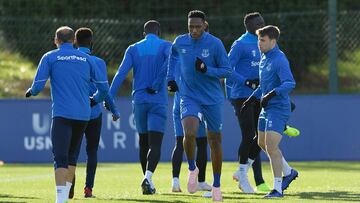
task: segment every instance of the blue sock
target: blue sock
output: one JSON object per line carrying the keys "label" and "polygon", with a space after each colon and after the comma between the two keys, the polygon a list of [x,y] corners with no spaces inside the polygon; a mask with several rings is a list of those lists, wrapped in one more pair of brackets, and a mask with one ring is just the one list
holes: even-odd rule
{"label": "blue sock", "polygon": [[213,187],[220,187],[220,178],[221,174],[217,173],[213,173],[214,180],[213,185]]}
{"label": "blue sock", "polygon": [[189,170],[191,171],[195,170],[196,166],[195,165],[195,161],[193,160],[188,160]]}

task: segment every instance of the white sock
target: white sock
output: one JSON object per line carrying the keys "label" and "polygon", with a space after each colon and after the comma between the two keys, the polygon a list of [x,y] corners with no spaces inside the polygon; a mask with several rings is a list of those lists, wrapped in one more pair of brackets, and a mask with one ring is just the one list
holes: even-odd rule
{"label": "white sock", "polygon": [[151,171],[147,170],[145,173],[145,177],[144,178],[148,180],[152,189],[154,189],[154,185],[151,178],[152,178],[153,173]]}
{"label": "white sock", "polygon": [[172,186],[179,186],[180,185],[179,182],[179,178],[178,177],[174,177],[172,180]]}
{"label": "white sock", "polygon": [[286,176],[290,175],[291,171],[292,168],[291,168],[284,158],[283,156],[282,158],[282,165],[283,165],[282,167],[283,175]]}
{"label": "white sock", "polygon": [[240,164],[239,166],[239,170],[241,175],[247,175],[248,169],[248,167],[249,169],[248,164]]}
{"label": "white sock", "polygon": [[71,188],[72,184],[73,183],[67,182],[66,183],[66,187],[67,197],[69,194],[69,192]]}
{"label": "white sock", "polygon": [[282,177],[274,177],[274,189],[276,190],[280,193],[282,193]]}
{"label": "white sock", "polygon": [[56,186],[56,203],[64,203],[68,200],[68,196],[67,187],[65,186]]}
{"label": "white sock", "polygon": [[253,165],[254,161],[253,159],[248,158],[248,165],[251,166]]}

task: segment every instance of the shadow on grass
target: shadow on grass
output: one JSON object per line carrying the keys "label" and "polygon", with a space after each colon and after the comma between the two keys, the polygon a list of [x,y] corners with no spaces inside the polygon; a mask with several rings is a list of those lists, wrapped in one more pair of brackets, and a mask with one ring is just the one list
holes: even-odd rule
{"label": "shadow on grass", "polygon": [[285,194],[285,196],[298,197],[299,199],[316,200],[324,200],[340,202],[343,201],[352,202],[350,201],[358,202],[360,198],[360,193],[354,193],[346,191],[341,191],[331,190],[333,191],[325,192],[304,192],[289,194]]}
{"label": "shadow on grass", "polygon": [[116,201],[133,202],[145,202],[162,203],[170,203],[174,202],[179,203],[185,203],[185,201],[175,200],[162,200],[148,199],[144,199],[128,198],[96,198],[100,200],[112,201]]}
{"label": "shadow on grass", "polygon": [[2,198],[11,199],[38,199],[40,198],[33,197],[17,196],[5,194],[0,194],[0,203],[10,202],[25,203],[26,203],[26,201],[22,202],[16,201],[10,201],[6,200],[6,201],[1,200]]}

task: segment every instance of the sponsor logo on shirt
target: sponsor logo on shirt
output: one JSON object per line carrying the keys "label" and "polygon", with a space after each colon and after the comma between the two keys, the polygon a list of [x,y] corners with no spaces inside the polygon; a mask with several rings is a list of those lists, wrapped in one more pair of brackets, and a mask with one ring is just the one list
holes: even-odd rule
{"label": "sponsor logo on shirt", "polygon": [[87,59],[85,57],[81,57],[73,55],[69,56],[57,56],[57,60],[62,61],[75,60],[82,61],[86,62]]}
{"label": "sponsor logo on shirt", "polygon": [[205,58],[209,56],[209,49],[203,49],[202,52],[201,56],[202,54],[202,58],[203,56]]}
{"label": "sponsor logo on shirt", "polygon": [[184,54],[186,53],[186,49],[181,49],[181,53]]}
{"label": "sponsor logo on shirt", "polygon": [[260,65],[258,64],[261,62],[257,61],[251,61],[251,67],[255,67],[256,65],[256,67]]}

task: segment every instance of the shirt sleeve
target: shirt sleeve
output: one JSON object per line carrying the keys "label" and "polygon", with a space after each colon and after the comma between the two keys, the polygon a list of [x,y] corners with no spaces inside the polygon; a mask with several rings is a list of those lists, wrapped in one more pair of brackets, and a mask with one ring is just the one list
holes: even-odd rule
{"label": "shirt sleeve", "polygon": [[128,47],[124,55],[123,61],[122,62],[119,67],[117,72],[115,75],[110,88],[110,95],[113,97],[115,97],[119,88],[120,88],[128,73],[132,68],[133,66],[133,57],[131,53],[131,47]]}
{"label": "shirt sleeve", "polygon": [[49,57],[46,53],[41,59],[39,63],[37,71],[31,88],[31,92],[33,96],[35,96],[39,94],[43,89],[50,75],[50,66],[48,61]]}
{"label": "shirt sleeve", "polygon": [[237,41],[235,41],[232,46],[230,51],[228,55],[229,59],[230,67],[231,67],[233,71],[231,76],[232,78],[232,79],[241,84],[244,84],[246,80],[246,78],[241,75],[240,74],[236,72],[236,65],[237,65],[242,53],[241,46],[241,44]]}
{"label": "shirt sleeve", "polygon": [[[93,96],[94,100],[98,103],[102,102],[108,93],[109,89],[109,86],[107,78],[106,69],[106,65],[104,61],[98,64],[90,57],[88,57],[88,61],[91,69],[91,80],[95,85],[97,89],[97,90]],[[101,70],[105,68],[105,75],[103,71]],[[97,66],[99,65],[100,67]]]}
{"label": "shirt sleeve", "polygon": [[281,95],[288,94],[294,89],[296,84],[292,74],[290,68],[288,60],[284,57],[280,58],[279,58],[277,62],[277,74],[279,78],[281,83],[280,86],[279,86],[274,89],[277,95]]}
{"label": "shirt sleeve", "polygon": [[215,59],[217,67],[215,67],[207,66],[207,70],[205,74],[211,77],[222,78],[226,78],[230,76],[231,76],[232,72],[233,72],[230,66],[228,57],[225,49],[221,41],[220,40],[217,44],[215,55]]}
{"label": "shirt sleeve", "polygon": [[178,53],[176,47],[176,39],[175,41],[171,47],[170,49],[169,60],[167,70],[167,75],[166,80],[168,81],[175,80],[175,69],[179,59]]}

